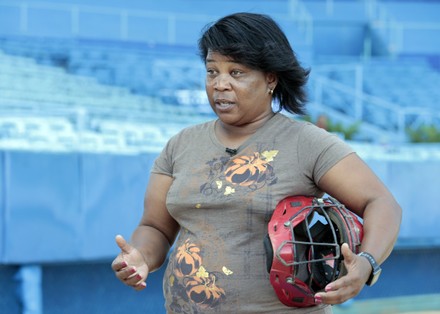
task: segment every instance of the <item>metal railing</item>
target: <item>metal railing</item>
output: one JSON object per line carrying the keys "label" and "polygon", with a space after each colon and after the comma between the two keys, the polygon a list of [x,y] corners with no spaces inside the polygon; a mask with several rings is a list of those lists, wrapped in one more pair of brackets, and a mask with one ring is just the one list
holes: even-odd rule
{"label": "metal railing", "polygon": [[[395,133],[397,138],[404,140],[406,137],[406,132],[408,127],[424,124],[429,125],[440,125],[440,113],[432,109],[420,107],[403,107],[399,105],[383,99],[379,97],[367,94],[362,91],[362,87],[363,74],[361,65],[354,65],[351,70],[354,71],[354,86],[348,86],[337,81],[318,74],[311,78],[312,89],[311,94],[314,102],[328,106],[335,107],[331,99],[331,95],[338,95],[338,103],[335,109],[355,121],[360,121],[376,127],[386,132]],[[344,69],[343,66],[337,65],[338,70]],[[349,70],[348,65],[344,65],[346,70]]]}
{"label": "metal railing", "polygon": [[174,44],[177,42],[177,36],[178,22],[200,22],[200,28],[217,18],[215,16],[206,14],[189,14],[173,12],[163,12],[122,8],[115,8],[95,5],[69,4],[50,2],[30,2],[0,1],[0,10],[12,9],[16,11],[18,16],[14,27],[19,30],[19,34],[24,36],[32,34],[29,20],[33,10],[48,10],[48,12],[56,11],[58,14],[68,16],[68,33],[64,35],[67,37],[78,37],[84,29],[81,23],[81,17],[88,14],[98,14],[104,16],[110,17],[116,26],[117,32],[114,39],[119,40],[127,40],[134,39],[129,25],[132,19],[141,18],[146,20],[150,19],[154,19],[155,23],[162,21],[161,27],[165,28],[166,36],[160,39],[161,43]]}
{"label": "metal railing", "polygon": [[405,40],[406,34],[414,30],[427,31],[436,31],[440,37],[440,22],[402,22],[395,19],[379,1],[375,0],[363,0],[365,4],[365,8],[370,21],[371,28],[382,36],[386,43],[388,51],[391,55],[397,55],[401,53],[405,46]]}
{"label": "metal railing", "polygon": [[[112,25],[112,29],[116,29],[116,33],[111,35],[114,40],[139,40],[131,22],[140,20],[149,21],[152,23],[161,24],[155,28],[166,34],[165,36],[152,36],[154,39],[147,39],[147,41],[157,42],[167,44],[174,44],[179,43],[179,37],[178,33],[181,29],[183,25],[194,24],[200,24],[198,28],[201,29],[207,24],[215,20],[220,17],[214,14],[166,12],[153,11],[138,9],[121,8],[92,5],[59,3],[39,1],[37,2],[0,0],[0,11],[7,9],[17,15],[16,24],[11,26],[18,31],[19,35],[27,36],[34,34],[31,25],[32,15],[36,12],[46,10],[51,13],[66,17],[63,27],[67,29],[67,33],[62,35],[66,37],[79,37],[87,35],[87,31],[82,22],[82,17],[92,14],[100,15],[111,20]],[[299,32],[303,37],[306,44],[311,44],[313,40],[313,21],[311,16],[301,1],[297,0],[289,0],[289,11],[284,15],[277,15],[277,19],[292,21],[296,24]],[[48,34],[49,37],[57,37],[52,34]],[[193,45],[196,43],[191,41],[189,44]]]}
{"label": "metal railing", "polygon": [[308,11],[306,7],[301,1],[297,0],[289,0],[289,17],[295,21],[301,34],[304,35],[305,43],[309,45],[313,43],[313,19],[311,15]]}

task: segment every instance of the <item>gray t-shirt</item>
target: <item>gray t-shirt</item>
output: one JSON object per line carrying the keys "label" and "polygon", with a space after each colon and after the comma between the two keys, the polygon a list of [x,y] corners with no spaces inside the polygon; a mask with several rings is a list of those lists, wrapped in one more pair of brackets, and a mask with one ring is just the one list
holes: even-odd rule
{"label": "gray t-shirt", "polygon": [[168,313],[331,313],[330,307],[326,306],[298,309],[286,307],[278,299],[270,283],[266,267],[266,257],[263,242],[272,212],[279,201],[290,195],[307,195],[322,196],[323,192],[316,186],[320,179],[333,165],[352,152],[351,148],[337,137],[309,123],[296,121],[278,113],[238,148],[237,155],[230,156],[214,134],[214,121],[184,129],[170,140],[155,162],[152,172],[172,176],[174,180],[167,196],[167,208],[182,228],[170,256],[164,279],[164,293]]}

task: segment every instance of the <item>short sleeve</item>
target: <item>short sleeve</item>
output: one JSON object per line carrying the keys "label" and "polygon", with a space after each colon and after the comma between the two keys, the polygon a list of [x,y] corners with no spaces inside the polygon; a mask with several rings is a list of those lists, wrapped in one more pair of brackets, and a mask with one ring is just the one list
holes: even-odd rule
{"label": "short sleeve", "polygon": [[167,175],[172,177],[173,175],[173,153],[172,155],[175,138],[176,137],[172,137],[167,143],[161,152],[155,160],[153,166],[150,173],[154,173]]}
{"label": "short sleeve", "polygon": [[300,165],[302,165],[306,175],[317,184],[324,174],[329,170],[337,163],[345,157],[354,152],[350,146],[336,135],[328,132],[309,123],[306,123],[302,129],[298,143],[298,157]]}

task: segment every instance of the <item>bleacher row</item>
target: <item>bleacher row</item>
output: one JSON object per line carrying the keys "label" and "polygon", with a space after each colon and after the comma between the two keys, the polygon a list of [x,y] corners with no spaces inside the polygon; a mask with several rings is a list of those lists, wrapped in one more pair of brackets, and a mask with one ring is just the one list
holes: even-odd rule
{"label": "bleacher row", "polygon": [[[440,97],[440,73],[431,67],[425,59],[417,58],[410,60],[401,59],[397,60],[382,59],[378,59],[361,62],[363,74],[363,91],[367,94],[379,97],[403,107],[417,107],[438,110],[437,102]],[[326,72],[327,77],[349,86],[353,86],[354,78],[353,73],[346,71],[336,69]]]}
{"label": "bleacher row", "polygon": [[161,46],[124,42],[121,46],[121,42],[84,40],[25,38],[7,37],[9,38],[0,38],[0,49],[9,54],[28,57],[34,59],[38,63],[61,68],[72,74],[96,78],[100,83],[109,85],[127,87],[132,93],[148,95],[155,94],[167,84],[171,84],[173,88],[186,89],[203,88],[204,71],[202,63],[193,48]]}
{"label": "bleacher row", "polygon": [[[19,109],[23,112],[63,116],[72,123],[76,131],[75,136],[63,136],[58,144],[58,137],[48,136],[45,145],[42,134],[38,135],[40,145],[35,145],[35,150],[49,146],[54,150],[72,149],[78,143],[78,150],[87,150],[93,147],[98,151],[155,151],[164,144],[169,137],[182,127],[209,119],[213,116],[206,99],[203,87],[204,72],[203,64],[192,47],[175,47],[105,41],[54,39],[7,37],[0,39],[0,110],[13,112]],[[351,63],[362,68],[362,90],[365,95],[371,95],[390,103],[392,107],[412,110],[417,117],[423,110],[431,120],[435,116],[428,113],[436,111],[436,100],[440,95],[440,74],[423,60],[415,59],[394,60],[386,59],[357,61]],[[312,66],[311,87],[317,74],[335,82],[330,87],[339,85],[354,90],[355,73],[346,70],[347,62],[341,68],[339,63],[347,60],[334,58],[330,60],[321,60]],[[391,110],[386,107],[373,107],[366,104],[363,108],[363,121],[387,131],[397,132],[399,117],[395,110]],[[320,103],[353,118],[356,99],[349,93],[342,93],[339,88],[325,88]],[[101,132],[99,125],[100,120],[126,121],[126,129],[149,129],[134,137],[132,132]],[[2,147],[21,147],[19,143],[6,141],[3,134]],[[421,123],[417,118],[407,119],[407,123]],[[22,145],[28,149],[33,145]]]}
{"label": "bleacher row", "polygon": [[160,126],[156,124],[125,122],[103,119],[91,119],[90,124],[91,128],[87,130],[77,131],[72,123],[64,117],[42,117],[2,116],[0,120],[0,150],[9,150],[39,151],[52,152],[81,152],[127,154],[136,154],[146,152],[157,152],[162,149],[167,139],[180,130],[183,125],[171,124]]}
{"label": "bleacher row", "polygon": [[[430,64],[427,58],[417,57],[405,57],[393,59],[380,57],[365,60],[344,57],[346,58],[324,58],[316,63],[312,70],[312,76],[315,75],[315,80],[311,80],[310,86],[312,101],[317,102],[323,107],[345,115],[347,125],[356,121],[362,121],[361,126],[364,130],[358,134],[359,138],[376,142],[382,138],[401,143],[409,141],[409,128],[414,130],[422,126],[434,126],[440,129],[440,117],[437,102],[440,96],[440,73]],[[326,112],[322,108],[320,112]],[[332,118],[338,115],[332,114]]]}
{"label": "bleacher row", "polygon": [[184,126],[206,120],[206,116],[197,113],[189,107],[177,106],[164,103],[159,99],[131,92],[128,88],[100,83],[98,79],[88,76],[69,74],[63,68],[39,64],[34,59],[6,54],[0,51],[0,148],[5,149],[56,151],[79,151],[123,153],[156,152],[165,144],[166,140]]}

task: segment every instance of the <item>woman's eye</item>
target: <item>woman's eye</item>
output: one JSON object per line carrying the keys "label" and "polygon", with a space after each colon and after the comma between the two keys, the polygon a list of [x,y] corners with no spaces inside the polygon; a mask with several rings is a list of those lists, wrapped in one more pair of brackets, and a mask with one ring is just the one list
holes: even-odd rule
{"label": "woman's eye", "polygon": [[243,73],[241,70],[234,70],[230,73],[234,76],[235,76],[239,75]]}
{"label": "woman's eye", "polygon": [[215,75],[215,70],[211,69],[207,69],[206,72],[208,76],[212,76]]}

